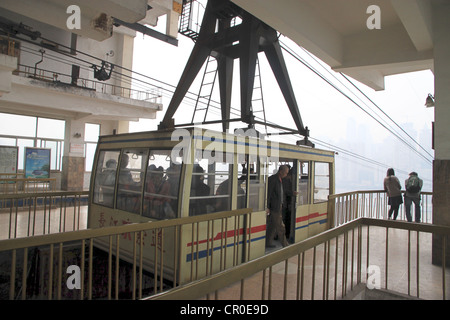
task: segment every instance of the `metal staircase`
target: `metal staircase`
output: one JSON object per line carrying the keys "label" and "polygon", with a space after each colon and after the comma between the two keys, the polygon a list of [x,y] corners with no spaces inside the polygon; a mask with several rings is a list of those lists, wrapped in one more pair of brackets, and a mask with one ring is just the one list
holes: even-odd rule
{"label": "metal staircase", "polygon": [[[285,131],[283,134],[300,134],[306,138],[296,143],[313,147],[312,143],[308,140],[309,130],[303,124],[280,44],[278,40],[277,31],[236,5],[230,0],[208,0],[205,8],[200,1],[192,0],[184,0],[180,22],[179,33],[191,38],[195,44],[163,119],[158,127],[162,129],[175,127],[174,115],[193,82],[206,64],[201,91],[206,94],[200,92],[193,116],[194,121],[198,111],[205,111],[204,124],[214,124],[222,121],[223,132],[227,131],[231,122],[242,122],[247,124],[249,128],[259,125],[270,127]],[[262,85],[258,56],[259,52],[264,52],[283,95],[285,101],[295,123],[296,129],[267,123],[261,83]],[[240,118],[234,118],[230,117],[234,60],[239,59],[240,87]],[[221,121],[205,121],[210,102],[216,77],[220,79],[219,84],[221,116]],[[254,118],[257,113],[262,113],[263,122]],[[216,70],[211,67],[212,57],[217,63]],[[206,101],[206,108],[200,107],[200,101]],[[206,79],[210,73],[214,81]],[[259,90],[261,94],[253,96],[254,92]],[[178,127],[192,124],[177,124]]]}
{"label": "metal staircase", "polygon": [[253,92],[251,106],[251,110],[254,116],[257,117],[259,113],[260,114],[261,114],[264,123],[266,134],[268,133],[267,126],[266,116],[265,111],[263,91],[262,86],[262,80],[260,67],[259,58],[257,58],[256,61],[255,82]]}
{"label": "metal staircase", "polygon": [[197,98],[191,122],[195,124],[195,117],[199,111],[204,111],[203,122],[205,122],[209,108],[217,76],[218,70],[218,65],[217,60],[213,56],[209,56],[207,60],[201,84]]}
{"label": "metal staircase", "polygon": [[194,0],[183,0],[183,4],[179,27],[179,32],[185,36],[192,39],[194,42],[198,39],[200,26],[199,19],[200,19],[199,14],[199,10],[193,10],[199,7],[198,1]]}
{"label": "metal staircase", "polygon": [[[218,62],[216,58],[210,55],[207,60],[199,92],[195,104],[191,123],[207,122],[206,121],[218,72]],[[182,12],[180,19],[179,32],[180,33],[196,42],[198,38],[204,11],[202,6],[197,0],[184,0]],[[253,90],[251,110],[253,115],[262,119],[265,124],[266,121],[260,67],[258,58],[256,62],[255,83]],[[240,23],[240,19],[230,6],[225,6],[221,11],[220,16],[224,19],[231,19],[230,24],[230,28],[235,26]],[[267,134],[267,125],[264,126]]]}

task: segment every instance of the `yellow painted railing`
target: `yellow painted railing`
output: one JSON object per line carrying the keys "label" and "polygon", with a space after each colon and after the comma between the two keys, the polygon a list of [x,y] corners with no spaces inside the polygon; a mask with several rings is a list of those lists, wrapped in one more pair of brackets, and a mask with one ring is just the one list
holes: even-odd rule
{"label": "yellow painted railing", "polygon": [[[394,290],[411,297],[430,299],[447,299],[450,293],[447,285],[448,273],[445,266],[448,260],[447,239],[450,234],[450,228],[426,223],[413,223],[386,220],[387,202],[384,192],[361,191],[329,196],[329,214],[335,217],[331,229],[318,235],[256,259],[199,279],[193,277],[194,281],[186,285],[169,284],[164,281],[165,268],[161,259],[153,267],[152,276],[143,268],[143,234],[163,234],[167,228],[176,228],[175,237],[181,239],[181,225],[190,225],[195,231],[199,224],[218,219],[223,221],[231,217],[251,215],[248,210],[231,212],[116,227],[51,234],[0,241],[0,259],[7,268],[1,270],[3,279],[9,279],[8,291],[2,299],[22,299],[37,298],[60,299],[94,299],[98,298],[119,299],[123,297],[134,299],[200,299],[204,297],[222,299],[341,299],[361,283],[367,287],[374,282],[385,290]],[[120,249],[124,236],[132,238],[135,244],[132,257],[125,265],[120,260]],[[80,267],[81,289],[69,289],[67,283],[67,268],[72,265]],[[94,241],[101,237],[109,239],[109,248],[103,260],[96,258]],[[431,289],[422,289],[428,285],[430,273],[435,278],[439,278],[439,285],[431,284]],[[432,193],[423,193],[422,203],[431,203]],[[30,273],[30,266],[39,267],[39,277]],[[14,210],[8,214],[18,225],[20,218],[15,216]],[[179,258],[174,250],[174,270],[177,270]],[[19,195],[1,195],[0,200],[10,197],[18,199]],[[402,277],[398,277],[395,270],[406,270]],[[424,217],[431,217],[431,213],[424,209]],[[164,244],[161,243],[160,252],[164,252]],[[433,251],[433,257],[423,255]],[[52,224],[47,219],[48,225],[47,231]],[[255,290],[254,283],[260,290]]]}
{"label": "yellow painted railing", "polygon": [[23,192],[27,193],[34,192],[51,192],[56,190],[56,178],[0,178],[0,194],[16,193]]}
{"label": "yellow painted railing", "polygon": [[19,193],[9,194],[0,194],[0,239],[8,239],[54,233],[79,230],[87,227],[87,204],[88,191],[75,192],[67,191],[61,191],[59,192]]}
{"label": "yellow painted railing", "polygon": [[[385,191],[379,190],[375,191],[357,191],[339,194],[329,195],[328,211],[332,220],[330,223],[330,227],[335,227],[361,217],[380,219],[387,219],[389,207],[388,204],[388,198]],[[421,222],[428,223],[432,223],[432,192],[421,192]],[[399,209],[399,217],[396,219],[406,221],[405,214],[404,205],[401,205]]]}
{"label": "yellow painted railing", "polygon": [[[447,269],[444,257],[448,257],[446,240],[450,234],[450,227],[426,224],[364,218],[359,218],[303,241],[225,271],[148,298],[157,300],[168,299],[202,299],[283,300],[303,299],[314,300],[345,299],[358,288],[383,294],[390,290],[395,291],[395,296],[405,299],[421,298],[426,299],[448,299],[449,295],[448,281],[450,273]],[[430,237],[435,238],[437,242],[442,244],[439,252],[435,252],[440,263],[433,265],[431,259],[424,254],[430,251]],[[391,243],[390,239],[400,232],[404,233],[402,246],[404,259],[398,256],[398,243]],[[399,269],[405,276],[397,277]]]}
{"label": "yellow painted railing", "polygon": [[[172,279],[169,285],[165,280],[167,275],[176,275],[182,258],[177,249],[173,250],[173,264],[170,273],[162,254],[171,249],[163,241],[165,233],[173,232],[176,244],[182,237],[183,226],[190,228],[194,241],[198,244],[198,229],[200,224],[212,224],[215,220],[222,224],[221,231],[225,234],[236,234],[235,241],[219,247],[219,256],[226,256],[228,252],[234,257],[241,257],[233,260],[233,265],[239,264],[249,254],[251,242],[250,235],[245,232],[246,227],[238,224],[242,216],[245,221],[251,221],[251,208],[184,218],[96,229],[91,229],[4,240],[0,242],[0,252],[2,263],[2,279],[9,279],[8,292],[0,292],[0,299],[115,299],[123,298],[138,299],[167,290],[167,286],[177,286],[178,278]],[[213,270],[210,266],[213,262],[212,259],[194,259],[189,268],[193,280],[197,279],[199,264],[204,263],[205,270]],[[144,250],[156,247],[152,269],[144,268]],[[131,256],[127,258],[127,262],[123,261],[123,253],[121,249],[126,243],[129,237],[134,245]],[[106,239],[110,247],[104,253],[96,252],[94,244],[99,238]],[[77,269],[79,287],[72,287],[69,274],[72,268]],[[199,245],[193,245],[191,255],[198,257],[201,249]],[[213,239],[213,230],[208,228],[206,239]],[[208,240],[206,245],[210,248],[212,240]],[[29,272],[37,269],[37,273]],[[235,222],[228,223],[229,219]]]}

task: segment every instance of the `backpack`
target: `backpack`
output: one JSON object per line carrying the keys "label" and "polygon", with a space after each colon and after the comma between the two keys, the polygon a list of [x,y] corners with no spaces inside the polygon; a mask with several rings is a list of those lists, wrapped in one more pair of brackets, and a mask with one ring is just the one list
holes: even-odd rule
{"label": "backpack", "polygon": [[418,177],[413,175],[414,176],[409,177],[409,178],[406,185],[406,190],[411,193],[417,193],[421,190],[419,178]]}

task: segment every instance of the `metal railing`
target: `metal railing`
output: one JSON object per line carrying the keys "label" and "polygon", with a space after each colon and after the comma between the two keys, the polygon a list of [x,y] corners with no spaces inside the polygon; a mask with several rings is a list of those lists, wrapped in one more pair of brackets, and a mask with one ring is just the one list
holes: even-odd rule
{"label": "metal railing", "polygon": [[55,191],[56,189],[56,178],[8,178],[0,177],[0,194],[13,193],[24,192],[28,193],[32,192]]}
{"label": "metal railing", "polygon": [[[379,190],[374,191],[357,191],[339,194],[330,195],[329,198],[328,211],[333,220],[330,225],[331,227],[335,227],[361,217],[380,219],[387,219],[389,210],[388,199],[385,191]],[[433,219],[432,214],[432,192],[421,192],[421,222],[428,223],[432,223]],[[398,220],[406,220],[404,206],[405,205],[401,204],[399,210]]]}
{"label": "metal railing", "polygon": [[[196,299],[213,295],[217,299],[331,299],[341,299],[361,283],[371,284],[373,276],[368,270],[374,270],[380,288],[400,292],[408,296],[429,299],[447,299],[450,293],[446,281],[450,275],[446,269],[448,238],[450,234],[450,227],[419,223],[386,220],[386,199],[382,192],[371,192],[364,191],[330,196],[329,213],[335,215],[335,227],[321,234],[240,265],[240,260],[236,259],[231,268],[221,267],[219,274],[211,272],[198,276],[199,258],[190,266],[192,283],[179,286],[176,278],[169,282],[165,281],[168,269],[161,253],[169,249],[164,242],[166,230],[174,230],[174,243],[180,243],[182,226],[190,227],[193,243],[199,243],[198,234],[199,224],[208,224],[206,239],[211,239],[214,227],[210,227],[212,221],[221,221],[221,232],[239,234],[236,229],[246,229],[237,222],[242,215],[251,221],[249,209],[201,216],[122,226],[45,235],[0,241],[0,260],[2,264],[0,279],[9,279],[7,283],[0,283],[0,298],[19,299],[41,298],[56,299],[120,299],[124,297],[132,299],[152,298],[157,299]],[[78,291],[67,288],[65,270],[71,265],[80,266],[81,287]],[[33,211],[19,210],[17,206],[12,206],[6,214],[12,226],[20,225],[19,211],[30,217],[25,236],[34,235],[31,231]],[[143,254],[146,248],[143,242],[150,243],[157,248],[151,271],[144,267]],[[250,238],[240,240],[249,247],[233,246],[233,257],[244,257],[244,262],[250,259]],[[106,255],[102,258],[96,253],[94,242],[100,238],[107,239]],[[121,251],[126,238],[134,243],[131,256],[124,263]],[[40,229],[45,233],[51,233],[52,226],[60,225],[49,218],[58,215],[49,213]],[[171,274],[176,274],[180,264],[179,250],[171,248],[173,255],[173,264]],[[1,195],[0,200],[12,199],[13,204],[21,195]],[[191,245],[191,257],[198,256],[199,246]],[[424,192],[423,202],[431,201],[431,194]],[[36,199],[27,204],[26,208],[32,208],[39,203]],[[206,260],[205,270],[211,270],[212,260]],[[19,235],[14,228],[9,233],[11,238]],[[206,253],[212,248],[208,240]],[[438,283],[429,283],[430,279],[438,279]],[[440,258],[441,264],[434,262],[436,257]],[[234,223],[225,223],[229,219],[234,219]],[[6,295],[1,288],[8,287]],[[68,231],[60,228],[54,232]],[[242,254],[242,250],[247,250],[248,255]],[[404,270],[401,275],[396,274],[400,270]],[[222,251],[228,246],[220,246]]]}
{"label": "metal railing", "polygon": [[[208,225],[206,239],[207,252],[211,250],[214,228],[209,226],[216,221],[221,225],[219,232],[226,235],[235,234],[233,243],[225,243],[214,253],[224,260],[229,252],[233,258],[232,265],[236,265],[247,259],[245,253],[250,253],[250,235],[246,235],[245,226],[238,223],[242,217],[246,221],[251,221],[251,209],[241,209],[230,212],[223,212],[200,216],[120,226],[44,235],[0,241],[0,255],[3,266],[0,271],[4,273],[0,279],[8,279],[8,283],[0,283],[0,288],[7,288],[7,292],[0,290],[0,299],[122,299],[120,298],[137,299],[164,291],[169,287],[178,285],[177,274],[181,264],[181,256],[178,243],[182,236],[182,229],[186,232],[185,225],[192,233],[193,244],[190,248],[190,257],[199,257],[200,248],[198,231],[201,224]],[[189,268],[192,280],[198,279],[199,264],[203,262],[207,275],[212,273],[213,257],[205,259],[192,259]],[[68,284],[67,270],[71,265],[79,268],[79,288],[71,288]],[[106,252],[101,253],[95,250],[94,244],[101,240],[108,242]],[[165,242],[164,233],[174,233],[175,249]],[[150,270],[145,260],[147,250],[153,250],[154,254]],[[127,239],[131,239],[132,253],[127,257],[122,250],[127,244]],[[170,267],[164,259],[169,260],[173,258],[173,263]],[[170,282],[166,282],[166,274],[173,277]]]}
{"label": "metal railing", "polygon": [[[87,89],[102,93],[138,100],[147,101],[153,103],[161,103],[162,99],[161,89],[158,87],[154,87],[146,91],[138,90],[120,86],[105,82],[82,78],[78,78],[77,81],[81,84],[77,84],[78,87]],[[42,69],[20,64],[17,73],[22,76],[27,77],[32,77],[41,80],[56,83],[61,83],[64,85],[70,85],[72,80],[72,76],[58,72]],[[66,81],[61,82],[62,80]]]}
{"label": "metal railing", "polygon": [[12,239],[20,237],[27,237],[45,234],[56,233],[79,230],[87,228],[87,200],[89,193],[88,191],[75,192],[67,191],[61,191],[59,192],[47,192],[4,194],[0,194],[0,239]]}
{"label": "metal railing", "polygon": [[[220,273],[159,294],[147,299],[200,299],[204,298],[231,299],[271,300],[286,299],[343,299],[362,282],[367,284],[363,287],[373,290],[392,290],[409,298],[438,299],[447,299],[449,295],[447,280],[450,275],[445,263],[447,238],[450,234],[450,227],[425,224],[365,218],[359,218],[308,239],[246,263],[226,270]],[[429,257],[424,257],[424,253],[429,251],[429,237],[432,235],[439,238],[443,248],[439,253],[443,262],[440,266],[431,264]],[[407,233],[407,237],[403,237],[403,248],[406,261],[398,256],[397,242],[390,243],[392,233],[403,231]],[[407,275],[397,278],[399,269]]]}

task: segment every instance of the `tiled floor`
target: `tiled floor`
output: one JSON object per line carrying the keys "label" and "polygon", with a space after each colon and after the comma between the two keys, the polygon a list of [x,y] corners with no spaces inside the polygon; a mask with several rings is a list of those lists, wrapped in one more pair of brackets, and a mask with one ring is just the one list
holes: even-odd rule
{"label": "tiled floor", "polygon": [[[403,230],[389,229],[388,234],[388,251],[387,280],[386,279],[386,229],[378,227],[370,227],[369,248],[369,281],[366,280],[367,260],[367,227],[362,230],[362,258],[362,282],[367,283],[376,289],[379,284],[384,289],[392,291],[411,296],[416,298],[438,300],[443,299],[442,267],[431,264],[431,235],[426,233],[419,233],[419,272],[417,277],[417,232],[410,232],[410,265],[408,274],[408,231]],[[272,267],[272,273],[266,270],[265,275],[261,272],[245,280],[243,299],[262,299],[263,277],[265,282],[264,299],[268,299],[270,290],[270,299],[296,299],[300,298],[308,300],[335,299],[340,299],[356,287],[357,269],[356,257],[353,263],[354,268],[352,274],[351,263],[347,265],[346,281],[342,280],[343,261],[342,257],[343,247],[343,237],[339,237],[338,242],[338,253],[337,274],[335,257],[336,245],[334,240],[330,242],[330,248],[329,268],[324,270],[324,251],[324,245],[316,246],[315,263],[315,268],[313,263],[314,253],[312,249],[305,252],[303,266],[301,260],[296,256],[288,260],[286,277],[286,263],[282,262]],[[218,299],[240,299],[241,286],[239,282],[219,291]],[[445,273],[446,300],[450,298],[450,269],[446,268]],[[300,275],[303,271],[303,280],[299,282],[298,270]],[[352,247],[350,234],[348,248]],[[417,283],[419,283],[419,292],[417,292]],[[408,290],[408,276],[410,285]],[[350,248],[348,256],[352,253]],[[270,282],[272,288],[268,288]]]}
{"label": "tiled floor", "polygon": [[35,214],[31,207],[31,209],[11,213],[7,210],[0,211],[0,240],[11,238],[15,238],[24,237],[32,235],[40,235],[44,234],[86,229],[87,225],[87,206],[81,206],[78,214],[78,210],[73,207],[69,207],[64,210],[59,208],[51,209],[50,214],[47,209],[45,215],[43,210],[37,210]]}

